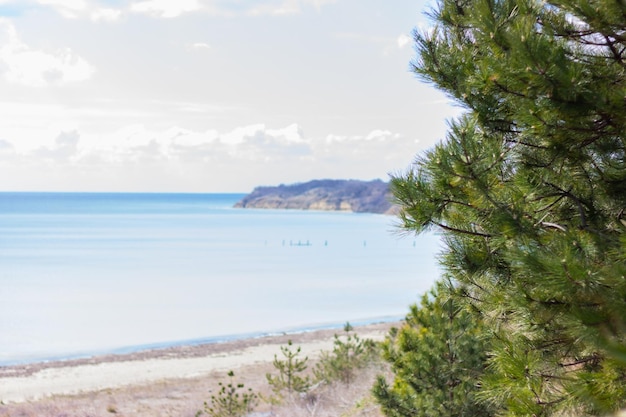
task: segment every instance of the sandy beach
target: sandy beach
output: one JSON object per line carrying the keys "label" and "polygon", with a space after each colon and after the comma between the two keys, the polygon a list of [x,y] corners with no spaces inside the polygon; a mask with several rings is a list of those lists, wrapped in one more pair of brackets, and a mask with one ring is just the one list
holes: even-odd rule
{"label": "sandy beach", "polygon": [[[68,408],[77,411],[95,407],[105,414],[90,410],[89,415],[109,415],[125,407],[129,410],[125,415],[163,415],[185,415],[199,409],[220,380],[224,380],[227,372],[233,370],[237,378],[253,388],[262,392],[265,388],[265,374],[273,370],[272,362],[274,357],[289,340],[302,349],[302,354],[312,361],[324,350],[332,350],[334,335],[342,333],[342,329],[335,329],[257,338],[194,346],[185,346],[120,355],[101,356],[85,359],[15,366],[0,368],[0,415],[5,416],[54,414],[54,408],[59,415],[86,415],[66,413]],[[359,337],[382,340],[390,327],[398,323],[380,323],[355,328]]]}

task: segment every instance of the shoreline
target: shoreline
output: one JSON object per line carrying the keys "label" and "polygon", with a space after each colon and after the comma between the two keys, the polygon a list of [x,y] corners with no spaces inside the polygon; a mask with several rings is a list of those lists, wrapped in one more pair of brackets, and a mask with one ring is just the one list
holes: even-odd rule
{"label": "shoreline", "polygon": [[[0,403],[5,404],[25,403],[58,396],[79,395],[117,389],[125,389],[163,383],[167,381],[193,380],[233,370],[263,366],[271,366],[274,357],[289,340],[301,347],[303,354],[314,361],[322,350],[332,350],[335,333],[340,335],[342,326],[338,327],[233,340],[222,342],[192,345],[185,345],[120,354],[110,354],[70,360],[44,362],[0,367]],[[399,325],[399,320],[358,325],[354,324],[354,332],[361,338],[383,340],[391,327]]]}
{"label": "shoreline", "polygon": [[[346,322],[337,322],[289,327],[276,330],[261,331],[236,334],[203,337],[181,340],[176,340],[110,348],[71,352],[66,354],[34,355],[30,358],[0,361],[0,379],[3,375],[6,368],[35,367],[39,365],[66,362],[88,361],[93,358],[116,356],[122,356],[168,350],[174,348],[199,346],[235,342],[242,340],[262,338],[285,335],[293,335],[324,330],[342,330]],[[360,319],[348,322],[355,328],[376,324],[401,322],[405,316],[393,315],[364,319]]]}

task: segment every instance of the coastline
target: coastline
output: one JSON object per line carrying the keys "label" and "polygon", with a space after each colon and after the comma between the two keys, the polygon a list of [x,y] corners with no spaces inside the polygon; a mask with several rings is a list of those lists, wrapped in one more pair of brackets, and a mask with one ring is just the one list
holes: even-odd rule
{"label": "coastline", "polygon": [[[219,344],[249,339],[256,339],[284,335],[293,335],[324,330],[340,331],[347,321],[339,322],[306,325],[261,331],[236,334],[213,336],[182,340],[177,340],[127,346],[123,346],[78,352],[70,352],[66,354],[52,354],[48,355],[42,354],[28,358],[0,361],[0,379],[5,369],[14,368],[31,368],[43,364],[88,361],[93,358],[120,356],[131,356],[135,354],[140,354],[170,350],[174,348],[187,348],[197,346]],[[394,315],[348,321],[355,328],[369,325],[402,321],[405,316]]]}
{"label": "coastline", "polygon": [[[8,366],[0,368],[0,400],[5,407],[15,404],[37,401],[60,396],[74,396],[113,390],[126,390],[158,384],[165,384],[169,381],[195,381],[233,370],[240,370],[242,374],[250,373],[252,368],[262,368],[269,372],[274,357],[289,340],[301,347],[304,355],[314,360],[322,350],[332,350],[334,335],[342,333],[340,327],[271,335],[204,344],[173,346],[159,349],[145,350],[122,354],[110,354],[86,358]],[[399,320],[365,324],[355,323],[355,332],[362,338],[383,340],[391,327],[399,325]]]}

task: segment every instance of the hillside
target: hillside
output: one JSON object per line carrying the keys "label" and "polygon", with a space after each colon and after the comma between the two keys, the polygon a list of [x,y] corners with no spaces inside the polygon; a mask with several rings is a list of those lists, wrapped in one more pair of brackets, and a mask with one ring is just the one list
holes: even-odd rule
{"label": "hillside", "polygon": [[394,210],[394,206],[390,202],[390,195],[388,183],[378,180],[369,181],[349,180],[332,180],[326,179],[288,185],[283,184],[273,187],[266,186],[258,187],[236,204],[235,207],[242,208],[285,209],[316,210],[343,211],[391,214]]}

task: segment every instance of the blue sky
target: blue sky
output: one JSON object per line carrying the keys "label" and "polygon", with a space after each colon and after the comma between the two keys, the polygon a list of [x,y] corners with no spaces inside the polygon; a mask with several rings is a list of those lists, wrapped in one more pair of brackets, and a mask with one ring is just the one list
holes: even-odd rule
{"label": "blue sky", "polygon": [[416,27],[426,31],[425,1],[321,0],[0,0],[0,190],[247,192],[255,186],[329,178],[387,179],[389,173],[405,170],[418,153],[445,136],[446,120],[459,112],[439,91],[417,79],[408,66],[414,54],[411,32]]}

